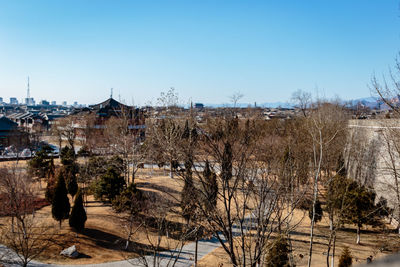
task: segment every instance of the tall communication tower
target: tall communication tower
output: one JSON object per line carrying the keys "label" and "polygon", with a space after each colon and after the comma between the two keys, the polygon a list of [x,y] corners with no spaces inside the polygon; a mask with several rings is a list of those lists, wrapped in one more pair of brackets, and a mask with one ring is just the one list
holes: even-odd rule
{"label": "tall communication tower", "polygon": [[28,75],[27,84],[27,99],[30,99],[30,86],[29,81],[29,77]]}

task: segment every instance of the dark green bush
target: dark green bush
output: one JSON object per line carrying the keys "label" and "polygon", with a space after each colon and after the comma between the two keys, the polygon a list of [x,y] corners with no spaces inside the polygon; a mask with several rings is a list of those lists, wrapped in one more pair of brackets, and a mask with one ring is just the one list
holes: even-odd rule
{"label": "dark green bush", "polygon": [[352,256],[348,247],[344,247],[344,248],[341,255],[339,260],[339,264],[338,267],[348,267],[352,266]]}

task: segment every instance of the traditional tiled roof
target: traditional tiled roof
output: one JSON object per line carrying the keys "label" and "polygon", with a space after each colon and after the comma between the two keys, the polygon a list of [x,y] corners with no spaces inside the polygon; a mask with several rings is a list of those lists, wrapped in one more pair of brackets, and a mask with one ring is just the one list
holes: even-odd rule
{"label": "traditional tiled roof", "polygon": [[29,112],[26,112],[22,113],[13,113],[7,116],[9,119],[16,120],[34,119],[44,119],[46,118],[42,115],[44,114],[36,114]]}
{"label": "traditional tiled roof", "polygon": [[123,108],[128,108],[130,107],[119,102],[112,98],[110,98],[105,101],[95,105],[91,105],[90,107],[96,110],[105,109],[114,109],[119,110]]}
{"label": "traditional tiled roof", "polygon": [[3,116],[3,117],[0,118],[0,131],[9,131],[13,130],[17,128],[18,124],[7,118]]}

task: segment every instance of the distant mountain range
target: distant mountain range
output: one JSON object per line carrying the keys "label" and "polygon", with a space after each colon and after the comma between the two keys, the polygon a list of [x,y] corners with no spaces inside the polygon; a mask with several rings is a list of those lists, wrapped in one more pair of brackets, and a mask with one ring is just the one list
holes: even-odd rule
{"label": "distant mountain range", "polygon": [[[351,107],[356,107],[359,105],[373,109],[388,109],[388,106],[378,97],[366,97],[350,100],[343,100],[341,103]],[[294,103],[286,102],[265,102],[263,103],[237,103],[236,106],[241,108],[250,107],[254,107],[254,106],[266,108],[279,108],[277,107],[286,108],[292,108],[296,105]],[[204,106],[213,108],[228,107],[233,107],[233,103],[217,104],[212,104],[208,103]],[[395,104],[400,105],[400,95],[391,99],[392,103],[397,103]]]}
{"label": "distant mountain range", "polygon": [[[237,103],[236,106],[241,108],[252,107],[257,106],[255,107],[272,108],[279,108],[277,107],[286,108],[290,108],[294,107],[294,105],[288,102],[267,102],[263,103],[251,103],[253,104],[247,103]],[[217,104],[213,104],[207,103],[203,106],[215,108],[228,107],[233,107],[233,104],[231,103]]]}
{"label": "distant mountain range", "polygon": [[367,107],[372,109],[376,109],[379,105],[379,103],[381,103],[380,99],[376,97],[364,97],[366,98],[361,98],[347,101],[343,101],[344,104],[348,104],[350,106],[354,107],[358,105],[363,105],[361,106]]}
{"label": "distant mountain range", "polygon": [[[363,98],[352,100],[346,102],[344,102],[353,107],[355,107],[359,105],[373,109],[385,110],[389,109],[388,105],[383,102],[379,97],[365,97],[367,98]],[[390,101],[393,105],[398,106],[400,105],[400,95],[398,95],[390,99]]]}

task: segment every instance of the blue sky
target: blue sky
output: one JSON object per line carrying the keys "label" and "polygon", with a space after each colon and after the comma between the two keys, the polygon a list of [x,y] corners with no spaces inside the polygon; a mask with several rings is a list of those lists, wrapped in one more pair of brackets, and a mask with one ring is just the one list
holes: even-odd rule
{"label": "blue sky", "polygon": [[114,98],[120,98],[129,104],[143,105],[150,102],[155,104],[160,92],[174,86],[182,102],[226,103],[234,92],[240,91],[245,95],[240,102],[257,103],[289,100],[292,93],[298,89],[315,92],[317,87],[320,96],[331,97],[337,96],[347,99],[370,96],[368,85],[373,73],[380,75],[388,70],[400,50],[400,17],[399,0],[325,0],[225,1],[219,0],[156,1],[78,0],[74,1],[14,0],[0,0],[0,95],[8,100],[12,95],[22,100],[26,95],[26,78],[30,75],[31,85],[31,94],[37,101],[43,99],[94,104],[110,96],[110,88],[114,87]]}

